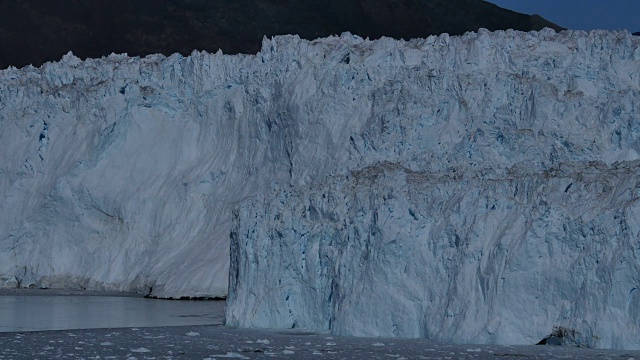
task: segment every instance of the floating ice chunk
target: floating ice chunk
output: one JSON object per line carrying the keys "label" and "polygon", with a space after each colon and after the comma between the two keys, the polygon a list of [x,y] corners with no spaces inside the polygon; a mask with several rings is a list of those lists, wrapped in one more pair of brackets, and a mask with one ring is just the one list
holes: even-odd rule
{"label": "floating ice chunk", "polygon": [[211,357],[216,358],[232,358],[245,359],[249,359],[249,358],[241,354],[233,352],[228,352],[224,355],[210,355]]}

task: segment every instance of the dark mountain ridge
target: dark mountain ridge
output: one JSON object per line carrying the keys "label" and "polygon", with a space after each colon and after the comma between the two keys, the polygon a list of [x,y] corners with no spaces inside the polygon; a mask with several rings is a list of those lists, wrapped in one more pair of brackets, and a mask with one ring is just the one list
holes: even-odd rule
{"label": "dark mountain ridge", "polygon": [[205,0],[5,0],[0,3],[0,67],[33,65],[38,66],[47,61],[57,60],[69,50],[81,58],[105,56],[113,52],[139,56],[155,53],[169,54],[179,52],[186,55],[196,49],[214,52],[221,48],[224,53],[255,53],[259,50],[262,38],[285,34],[297,34],[306,39],[313,39],[349,31],[363,37],[377,38],[384,36],[408,39],[447,32],[453,36],[483,28],[494,30],[510,28],[527,31],[550,27],[561,31],[560,27],[536,15],[530,16],[504,9],[482,0],[237,0],[231,1]]}

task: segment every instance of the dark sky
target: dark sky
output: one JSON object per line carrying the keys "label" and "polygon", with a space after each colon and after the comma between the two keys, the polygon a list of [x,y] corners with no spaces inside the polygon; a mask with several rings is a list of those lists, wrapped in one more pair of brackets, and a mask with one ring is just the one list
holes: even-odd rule
{"label": "dark sky", "polygon": [[582,30],[603,29],[615,30],[620,29],[626,29],[632,32],[640,31],[640,0],[487,0],[497,5],[518,12],[530,14],[538,14],[551,21],[565,28]]}

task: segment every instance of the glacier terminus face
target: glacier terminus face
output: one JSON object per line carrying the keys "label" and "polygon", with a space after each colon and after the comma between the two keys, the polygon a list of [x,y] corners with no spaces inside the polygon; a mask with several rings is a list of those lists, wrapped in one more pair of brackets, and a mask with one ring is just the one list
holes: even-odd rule
{"label": "glacier terminus face", "polygon": [[370,41],[348,34],[309,42],[290,35],[264,40],[260,54],[231,56],[196,51],[190,56],[132,58],[122,55],[82,61],[69,54],[57,63],[0,72],[0,287],[67,287],[148,292],[160,297],[228,297],[227,324],[245,327],[297,327],[348,335],[424,337],[457,342],[525,344],[538,342],[557,325],[576,331],[576,341],[585,346],[639,349],[640,345],[640,179],[640,40],[626,32],[527,32],[482,30],[459,37],[444,35],[408,41],[387,39]]}
{"label": "glacier terminus face", "polygon": [[[234,214],[227,323],[234,326],[317,329],[340,335],[422,337],[462,343],[536,344],[557,328],[572,334],[570,343],[592,347],[639,349],[640,345],[640,159],[640,49],[638,40],[624,33],[591,32],[481,33],[456,38],[438,37],[421,42],[357,44],[350,50],[351,66],[379,80],[369,91],[365,119],[343,138],[349,144],[340,166],[328,177],[304,186],[273,186],[270,192],[244,202]],[[399,52],[397,63],[387,67],[380,60]]]}

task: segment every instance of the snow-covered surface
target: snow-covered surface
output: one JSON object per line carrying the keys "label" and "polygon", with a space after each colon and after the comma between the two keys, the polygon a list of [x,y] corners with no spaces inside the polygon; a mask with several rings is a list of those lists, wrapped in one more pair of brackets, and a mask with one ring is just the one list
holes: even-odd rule
{"label": "snow-covered surface", "polygon": [[232,210],[242,203],[235,228],[229,323],[244,326],[302,326],[347,334],[434,336],[444,340],[483,342],[529,342],[548,335],[553,325],[573,327],[598,346],[638,347],[639,288],[636,166],[639,155],[640,41],[628,33],[547,31],[528,33],[482,31],[460,37],[439,36],[407,42],[385,39],[370,41],[347,35],[308,42],[291,35],[265,41],[259,55],[245,56],[199,53],[139,59],[116,55],[104,59],[81,61],[71,55],[42,67],[0,71],[0,266],[0,286],[81,287],[114,290],[152,291],[157,296],[225,296],[227,289]]}
{"label": "snow-covered surface", "polygon": [[[274,185],[270,192],[244,202],[236,212],[232,231],[230,287],[226,319],[231,326],[324,329],[340,335],[426,337],[448,342],[534,344],[549,335],[555,325],[576,331],[575,342],[594,347],[640,349],[640,40],[627,33],[591,32],[481,33],[456,37],[439,36],[407,43],[384,40],[375,43],[341,38],[345,50],[326,52],[336,39],[303,46],[299,53],[349,53],[349,64],[322,63],[330,77],[342,74],[343,83],[328,89],[311,81],[303,90],[316,93],[316,113],[349,113],[347,101],[362,102],[332,138],[331,150],[338,164],[332,175],[303,186]],[[348,99],[339,92],[350,87]],[[324,105],[328,96],[335,102]]]}

